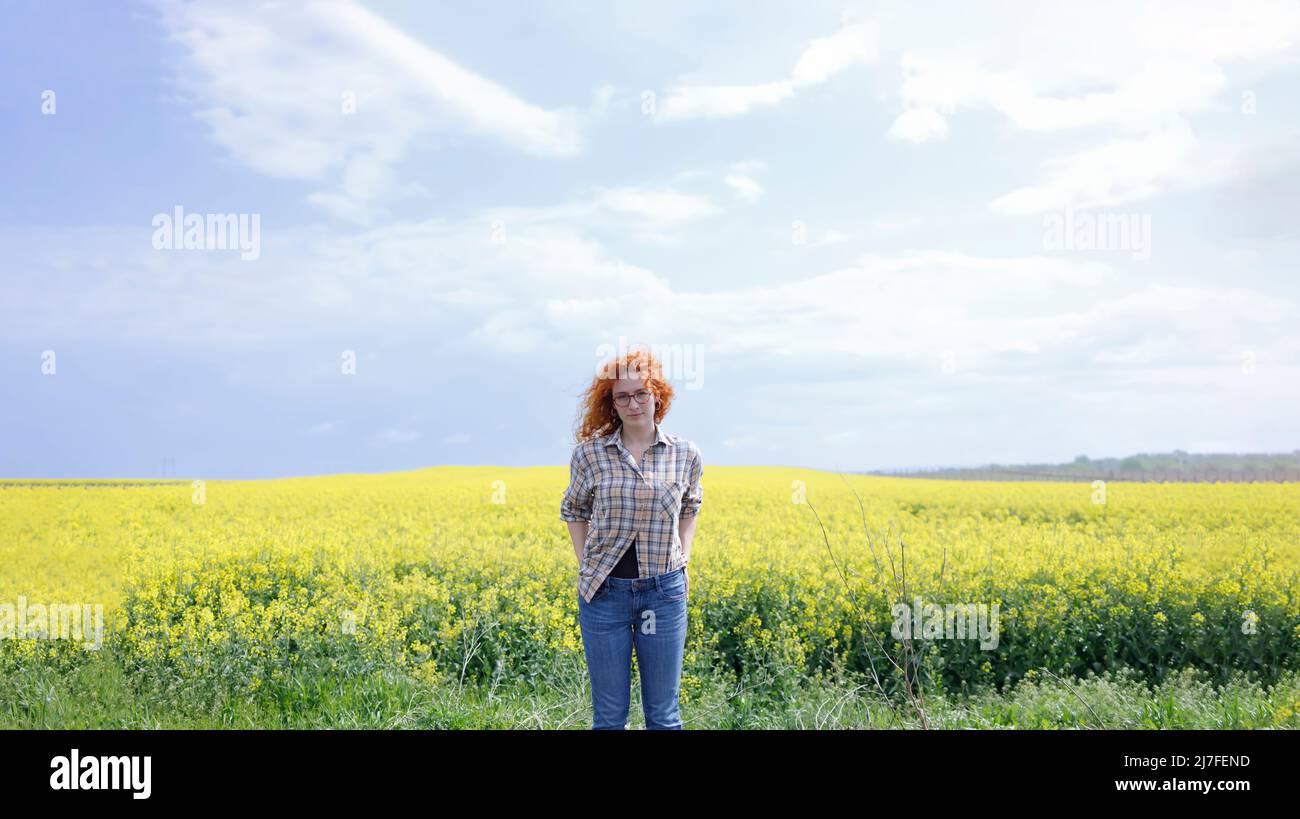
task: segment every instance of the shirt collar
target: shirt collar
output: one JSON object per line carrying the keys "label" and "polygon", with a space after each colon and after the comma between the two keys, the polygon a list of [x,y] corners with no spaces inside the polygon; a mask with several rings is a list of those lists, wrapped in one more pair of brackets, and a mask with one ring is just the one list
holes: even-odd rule
{"label": "shirt collar", "polygon": [[[623,426],[620,424],[616,430],[605,437],[605,444],[616,446],[626,450],[622,437]],[[655,438],[651,445],[652,447],[660,443],[672,446],[671,440],[663,430],[660,424],[655,423]]]}

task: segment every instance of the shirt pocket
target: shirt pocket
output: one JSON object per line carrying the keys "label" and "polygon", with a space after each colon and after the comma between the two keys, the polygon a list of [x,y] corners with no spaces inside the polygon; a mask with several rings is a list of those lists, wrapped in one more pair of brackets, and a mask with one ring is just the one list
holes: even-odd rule
{"label": "shirt pocket", "polygon": [[655,482],[657,498],[662,509],[670,518],[676,518],[681,508],[682,498],[687,485],[681,480],[665,480]]}

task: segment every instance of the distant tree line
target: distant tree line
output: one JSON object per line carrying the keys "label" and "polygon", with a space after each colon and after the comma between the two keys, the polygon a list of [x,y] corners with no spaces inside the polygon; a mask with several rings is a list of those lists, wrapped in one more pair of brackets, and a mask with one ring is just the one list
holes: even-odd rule
{"label": "distant tree line", "polygon": [[939,479],[970,480],[1021,480],[1175,482],[1300,482],[1300,449],[1288,454],[1192,454],[1176,450],[1167,454],[1141,454],[1120,458],[1091,459],[1082,454],[1067,464],[1031,464],[1009,465],[992,464],[980,467],[956,467],[873,471],[868,474]]}

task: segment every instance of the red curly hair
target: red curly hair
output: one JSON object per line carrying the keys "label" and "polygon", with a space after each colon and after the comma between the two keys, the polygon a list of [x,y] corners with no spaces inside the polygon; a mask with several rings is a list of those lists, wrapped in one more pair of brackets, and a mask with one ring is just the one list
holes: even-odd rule
{"label": "red curly hair", "polygon": [[617,356],[600,364],[590,386],[582,393],[575,434],[576,443],[610,434],[622,425],[613,401],[613,389],[620,378],[642,378],[655,397],[654,423],[660,423],[670,407],[675,391],[663,377],[661,364],[648,349],[642,347],[631,350],[621,357]]}

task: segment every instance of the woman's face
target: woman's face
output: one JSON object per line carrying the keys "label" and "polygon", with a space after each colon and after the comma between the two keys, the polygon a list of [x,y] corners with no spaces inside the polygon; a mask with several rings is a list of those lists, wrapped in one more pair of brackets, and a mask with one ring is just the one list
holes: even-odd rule
{"label": "woman's face", "polygon": [[[625,378],[616,380],[612,393],[614,400],[614,407],[624,425],[639,426],[646,424],[652,424],[656,407],[656,401],[654,393],[646,384],[644,379],[634,378]],[[645,404],[638,403],[635,394],[640,391],[647,392]],[[620,406],[618,399],[620,395],[632,396],[629,400],[627,406]]]}

